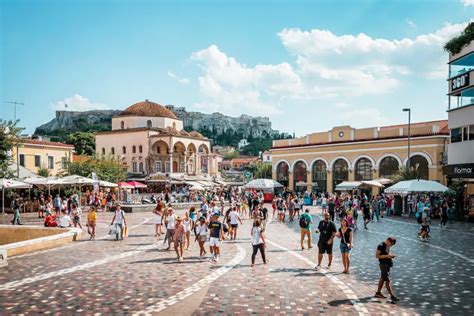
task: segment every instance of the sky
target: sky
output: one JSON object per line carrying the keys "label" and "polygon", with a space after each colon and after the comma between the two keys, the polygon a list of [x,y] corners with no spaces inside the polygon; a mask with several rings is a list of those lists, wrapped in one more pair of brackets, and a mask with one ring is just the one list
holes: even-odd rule
{"label": "sky", "polygon": [[459,34],[474,17],[474,0],[299,1],[295,0],[258,1],[246,0],[208,1],[92,0],[0,0],[0,119],[13,119],[14,108],[10,101],[23,102],[17,109],[17,117],[27,133],[32,133],[36,127],[53,119],[56,110],[67,110],[123,109],[132,104],[147,99],[164,105],[169,104],[186,107],[187,111],[218,112],[233,116],[244,114],[270,117],[273,128],[300,136],[342,125],[350,125],[357,128],[406,123],[407,116],[402,107],[412,108],[412,121],[447,119],[447,54],[442,47],[447,40]]}

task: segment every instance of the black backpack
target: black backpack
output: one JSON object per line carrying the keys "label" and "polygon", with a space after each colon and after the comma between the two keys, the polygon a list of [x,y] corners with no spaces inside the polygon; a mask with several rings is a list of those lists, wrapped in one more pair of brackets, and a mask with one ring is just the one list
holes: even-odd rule
{"label": "black backpack", "polygon": [[299,223],[300,227],[303,228],[307,228],[309,224],[306,216],[304,215],[303,214],[300,218]]}

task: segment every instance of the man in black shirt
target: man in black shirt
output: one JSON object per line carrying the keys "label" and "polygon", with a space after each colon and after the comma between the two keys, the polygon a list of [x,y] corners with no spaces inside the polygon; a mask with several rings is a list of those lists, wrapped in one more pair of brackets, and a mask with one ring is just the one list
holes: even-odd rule
{"label": "man in black shirt", "polygon": [[332,260],[333,240],[335,236],[337,231],[336,226],[333,222],[329,220],[330,214],[326,212],[324,215],[324,220],[320,221],[318,228],[315,232],[320,233],[318,244],[318,264],[315,269],[319,270],[321,267],[321,263],[323,258],[323,254],[326,253],[328,254],[328,261],[329,259],[327,270],[331,267]]}
{"label": "man in black shirt", "polygon": [[376,254],[376,258],[379,260],[379,264],[381,272],[381,276],[379,280],[377,292],[375,294],[375,298],[386,298],[381,292],[382,288],[385,282],[387,290],[391,298],[392,302],[400,301],[393,293],[390,281],[390,268],[394,265],[392,260],[396,256],[390,253],[390,248],[397,243],[395,237],[388,237],[384,242],[380,243],[377,247]]}
{"label": "man in black shirt", "polygon": [[370,214],[371,216],[370,210],[370,206],[367,199],[364,199],[363,201],[362,208],[364,220],[364,228],[368,230],[367,225],[370,221]]}

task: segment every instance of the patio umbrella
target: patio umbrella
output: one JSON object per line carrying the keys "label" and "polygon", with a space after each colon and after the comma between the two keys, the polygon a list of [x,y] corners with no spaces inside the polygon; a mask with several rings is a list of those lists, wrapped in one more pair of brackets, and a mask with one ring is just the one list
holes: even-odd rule
{"label": "patio umbrella", "polygon": [[116,185],[119,185],[117,186],[123,189],[133,189],[134,187],[130,184],[126,182],[120,182]]}
{"label": "patio umbrella", "polygon": [[344,181],[337,185],[336,186],[335,190],[340,191],[345,191],[357,189],[358,187],[362,185],[362,182],[356,181]]}
{"label": "patio umbrella", "polygon": [[245,185],[244,184],[244,188],[249,189],[268,189],[281,188],[284,186],[276,181],[269,179],[256,179],[249,182]]}
{"label": "patio umbrella", "polygon": [[449,188],[435,181],[423,180],[417,180],[413,180],[401,181],[390,187],[385,190],[385,193],[392,194],[402,194],[404,195],[412,193],[436,192],[444,192],[450,189]]}
{"label": "patio umbrella", "polygon": [[100,180],[99,182],[99,186],[102,187],[109,187],[114,188],[118,186],[116,183],[114,183],[106,181]]}
{"label": "patio umbrella", "polygon": [[57,185],[61,185],[65,184],[63,180],[59,177],[51,176],[52,177],[42,178],[27,178],[23,180],[26,183],[32,184],[41,187],[39,186],[47,187],[48,189],[48,194],[50,194],[50,190],[52,186],[53,187]]}
{"label": "patio umbrella", "polygon": [[381,188],[385,187],[384,186],[383,184],[376,180],[368,180],[366,181],[361,181],[363,185],[371,186]]}
{"label": "patio umbrella", "polygon": [[4,215],[4,190],[10,188],[18,188],[16,189],[25,188],[31,188],[32,186],[31,184],[25,183],[18,181],[15,180],[2,178],[1,180],[0,178],[0,187],[2,190],[2,212]]}
{"label": "patio umbrella", "polygon": [[189,189],[191,191],[201,191],[205,190],[205,188],[199,184],[195,183],[197,184],[192,185]]}
{"label": "patio umbrella", "polygon": [[134,187],[132,188],[147,188],[147,185],[137,181],[131,181],[127,182],[130,185]]}
{"label": "patio umbrella", "polygon": [[65,184],[73,184],[77,185],[78,183],[79,185],[86,184],[93,184],[95,181],[92,179],[85,177],[77,175],[71,175],[69,176],[64,177],[61,179],[64,183]]}

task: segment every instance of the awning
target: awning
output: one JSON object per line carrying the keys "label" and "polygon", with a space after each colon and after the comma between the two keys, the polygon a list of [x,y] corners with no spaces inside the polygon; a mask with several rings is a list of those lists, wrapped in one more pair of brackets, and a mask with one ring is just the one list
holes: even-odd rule
{"label": "awning", "polygon": [[417,193],[440,192],[444,192],[449,190],[449,188],[435,181],[423,180],[418,180],[414,179],[416,180],[401,181],[383,191],[388,194],[399,194],[404,195],[412,193]]}
{"label": "awning", "polygon": [[341,191],[345,191],[357,189],[358,187],[362,185],[362,182],[356,181],[345,181],[337,185],[336,186],[335,190]]}
{"label": "awning", "polygon": [[367,181],[361,181],[363,186],[364,185],[371,186],[380,188],[384,187],[384,185],[376,180],[369,180]]}

